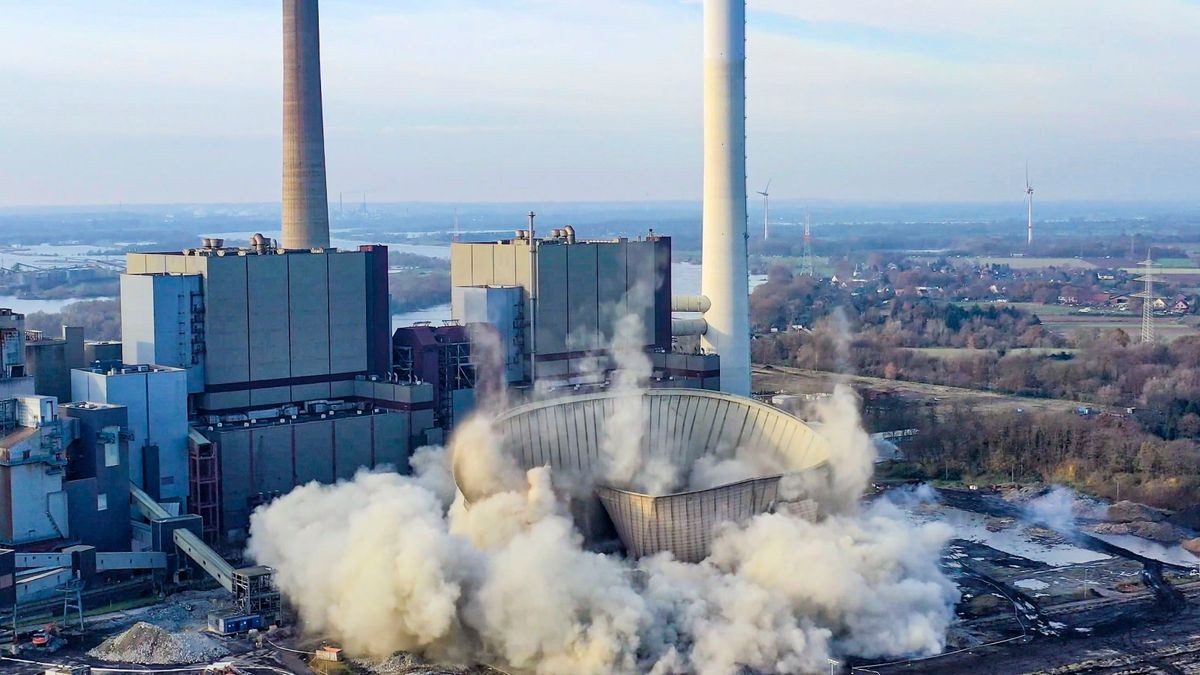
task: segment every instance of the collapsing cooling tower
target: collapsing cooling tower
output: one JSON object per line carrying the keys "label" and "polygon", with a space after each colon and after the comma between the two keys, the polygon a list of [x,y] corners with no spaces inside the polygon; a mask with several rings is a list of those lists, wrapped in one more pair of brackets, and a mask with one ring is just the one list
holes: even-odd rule
{"label": "collapsing cooling tower", "polygon": [[[621,406],[641,405],[640,451],[644,460],[653,455],[668,460],[686,476],[700,457],[729,457],[738,448],[776,454],[793,472],[809,472],[824,465],[830,454],[828,443],[796,417],[752,399],[704,390],[662,389],[637,392],[604,392],[518,406],[502,415],[495,424],[505,452],[523,469],[551,466],[555,487],[572,492],[571,513],[589,545],[600,546],[617,535],[627,552],[636,558],[668,549],[680,560],[696,562],[708,555],[715,526],[723,522],[741,522],[771,509],[776,503],[781,475],[762,476],[714,487],[666,495],[646,495],[630,490],[628,485],[605,485],[606,460],[602,452],[607,426]],[[463,492],[467,503],[487,496]]]}

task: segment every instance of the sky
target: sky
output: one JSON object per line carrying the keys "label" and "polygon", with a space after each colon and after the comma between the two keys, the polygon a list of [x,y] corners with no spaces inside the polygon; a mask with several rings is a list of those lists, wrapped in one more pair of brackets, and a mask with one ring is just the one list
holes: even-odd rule
{"label": "sky", "polygon": [[[1040,200],[1195,201],[1200,195],[1200,0],[748,0],[748,173],[752,190],[772,180],[772,198],[865,201],[1020,201],[1027,161]],[[330,203],[345,200],[463,202],[696,200],[701,188],[701,3],[697,0],[326,0],[321,4],[323,76]],[[280,199],[281,20],[278,0],[0,0],[0,206],[141,203],[271,202]]]}

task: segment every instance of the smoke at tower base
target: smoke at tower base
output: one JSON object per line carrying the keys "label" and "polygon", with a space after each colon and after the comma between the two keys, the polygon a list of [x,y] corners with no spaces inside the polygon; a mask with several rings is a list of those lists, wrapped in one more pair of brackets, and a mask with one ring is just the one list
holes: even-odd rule
{"label": "smoke at tower base", "polygon": [[[348,483],[303,486],[253,513],[248,554],[274,568],[280,589],[299,612],[306,630],[338,641],[352,654],[377,658],[408,650],[438,661],[494,664],[510,670],[545,674],[670,673],[728,674],[825,672],[828,658],[846,654],[871,658],[941,652],[959,593],[937,565],[951,531],[943,524],[912,525],[885,499],[862,508],[859,499],[870,477],[873,449],[859,422],[854,394],[841,386],[820,409],[821,432],[835,446],[827,488],[816,496],[823,516],[817,523],[783,513],[765,514],[718,532],[709,558],[698,564],[681,563],[665,553],[635,561],[586,550],[563,504],[548,466],[522,473],[506,455],[485,414],[458,428],[448,448],[423,448],[412,458],[413,476],[363,471]],[[629,446],[641,441],[635,435],[613,437],[605,447],[617,469],[628,471]],[[460,478],[489,496],[463,507],[449,468],[454,461]],[[636,352],[628,353],[630,372],[640,367]],[[622,361],[621,329],[612,352]],[[754,456],[739,452],[738,460],[753,465]],[[627,373],[618,386],[637,381]]]}

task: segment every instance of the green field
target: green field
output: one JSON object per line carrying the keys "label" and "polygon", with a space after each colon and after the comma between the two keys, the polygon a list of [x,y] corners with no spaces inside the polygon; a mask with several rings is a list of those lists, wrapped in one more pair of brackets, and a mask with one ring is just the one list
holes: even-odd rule
{"label": "green field", "polygon": [[1156,266],[1168,268],[1196,268],[1196,262],[1190,258],[1165,258],[1163,259],[1158,259],[1154,261]]}

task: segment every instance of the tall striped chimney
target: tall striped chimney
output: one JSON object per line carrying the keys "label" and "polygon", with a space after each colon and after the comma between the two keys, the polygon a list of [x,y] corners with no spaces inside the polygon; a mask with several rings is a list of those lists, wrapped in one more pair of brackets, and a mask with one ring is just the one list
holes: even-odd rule
{"label": "tall striped chimney", "polygon": [[318,7],[318,0],[283,0],[283,62],[284,66],[282,248],[295,250],[329,246],[329,231],[321,85]]}
{"label": "tall striped chimney", "polygon": [[702,293],[712,305],[704,315],[708,328],[702,338],[702,346],[719,354],[722,391],[745,396],[750,394],[750,344],[747,242],[747,203],[745,141],[745,0],[704,0],[704,177],[702,255]]}

